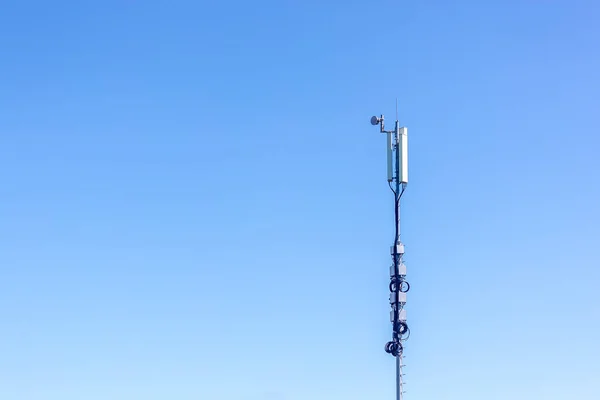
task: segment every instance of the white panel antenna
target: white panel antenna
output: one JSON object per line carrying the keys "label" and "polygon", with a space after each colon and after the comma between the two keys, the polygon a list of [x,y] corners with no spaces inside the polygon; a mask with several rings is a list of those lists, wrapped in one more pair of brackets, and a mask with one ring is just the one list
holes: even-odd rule
{"label": "white panel antenna", "polygon": [[397,141],[399,147],[397,155],[400,159],[399,178],[400,183],[404,184],[408,184],[408,129],[405,127],[399,129],[399,137]]}
{"label": "white panel antenna", "polygon": [[392,182],[393,180],[393,149],[394,147],[393,142],[393,138],[392,133],[388,132],[387,135],[387,178],[388,182]]}

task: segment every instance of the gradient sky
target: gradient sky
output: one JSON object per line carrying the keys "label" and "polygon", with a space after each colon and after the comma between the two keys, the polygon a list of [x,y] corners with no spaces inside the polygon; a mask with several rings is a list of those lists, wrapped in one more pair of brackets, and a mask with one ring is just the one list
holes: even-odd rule
{"label": "gradient sky", "polygon": [[393,210],[385,173],[385,140],[369,122],[370,115],[384,113],[392,124],[397,96],[401,123],[409,127],[410,182],[404,197],[402,226],[411,289],[407,307],[412,336],[406,346],[407,400],[598,399],[600,344],[599,246],[600,238],[599,139],[600,111],[600,6],[597,1],[536,0],[450,1],[108,1],[4,1],[0,15],[0,394],[2,400],[365,400],[393,398],[394,361],[382,349],[391,334],[387,286]]}

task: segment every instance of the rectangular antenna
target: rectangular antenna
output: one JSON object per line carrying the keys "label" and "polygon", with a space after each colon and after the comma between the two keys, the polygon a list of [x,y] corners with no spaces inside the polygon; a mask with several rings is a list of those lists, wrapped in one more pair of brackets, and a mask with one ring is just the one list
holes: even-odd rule
{"label": "rectangular antenna", "polygon": [[399,147],[397,157],[400,157],[400,166],[399,177],[400,183],[407,184],[408,182],[408,144],[407,129],[408,128],[404,127],[400,129],[400,134],[398,140],[398,145]]}
{"label": "rectangular antenna", "polygon": [[393,139],[392,132],[387,132],[387,176],[388,182],[392,182],[393,180]]}

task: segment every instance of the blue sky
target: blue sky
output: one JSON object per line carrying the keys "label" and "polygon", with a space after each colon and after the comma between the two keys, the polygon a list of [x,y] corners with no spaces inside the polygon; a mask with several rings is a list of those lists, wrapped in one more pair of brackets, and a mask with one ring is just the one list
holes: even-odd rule
{"label": "blue sky", "polygon": [[391,335],[387,286],[393,209],[385,178],[385,140],[369,123],[370,115],[384,113],[392,121],[397,96],[401,123],[409,127],[410,182],[404,198],[402,225],[411,290],[407,307],[412,336],[406,347],[407,399],[596,399],[600,328],[597,249],[600,236],[600,191],[597,184],[600,113],[600,6],[595,1],[439,1],[348,1],[344,2],[286,1],[4,2],[0,16],[0,337],[0,398],[10,400],[200,400],[393,399],[394,363],[382,348]]}

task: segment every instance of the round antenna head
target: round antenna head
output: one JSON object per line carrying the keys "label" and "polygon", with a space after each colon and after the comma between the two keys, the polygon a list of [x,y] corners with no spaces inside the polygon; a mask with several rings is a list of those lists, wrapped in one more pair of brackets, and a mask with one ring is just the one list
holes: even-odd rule
{"label": "round antenna head", "polygon": [[380,118],[376,116],[373,116],[371,119],[371,124],[374,125],[378,125],[380,122]]}

